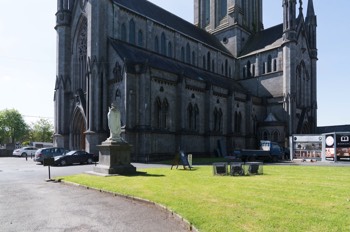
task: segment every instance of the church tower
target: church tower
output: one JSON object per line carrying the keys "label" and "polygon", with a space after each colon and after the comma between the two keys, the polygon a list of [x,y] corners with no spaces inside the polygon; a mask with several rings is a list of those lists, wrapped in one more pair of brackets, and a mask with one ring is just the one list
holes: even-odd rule
{"label": "church tower", "polygon": [[297,46],[296,35],[296,0],[283,0],[283,61],[283,92],[286,102],[285,106],[286,118],[288,118],[288,134],[292,134],[296,133],[296,127],[297,123],[294,118],[296,114],[296,93],[295,72],[297,64],[295,59],[296,55]]}
{"label": "church tower", "polygon": [[71,50],[71,21],[72,15],[71,10],[73,7],[73,1],[65,0],[58,0],[57,3],[56,24],[55,29],[57,32],[57,58],[56,79],[54,99],[55,108],[54,117],[59,120],[55,120],[55,126],[54,124],[55,133],[54,138],[55,146],[64,147],[69,147],[69,142],[68,138],[69,130],[68,124],[69,119],[65,108],[66,106],[66,102],[69,102],[69,96],[70,70],[70,66],[66,64],[70,64]]}
{"label": "church tower", "polygon": [[288,41],[295,40],[296,38],[296,0],[283,0],[283,37],[284,41]]}
{"label": "church tower", "polygon": [[311,59],[311,68],[312,90],[312,97],[311,95],[312,105],[311,114],[314,121],[312,130],[315,131],[317,126],[317,71],[317,62],[318,58],[317,43],[317,18],[315,14],[313,0],[309,0],[308,2],[307,13],[306,17],[305,22],[306,29],[309,42],[310,53]]}
{"label": "church tower", "polygon": [[227,48],[235,57],[238,57],[248,38],[253,34],[263,29],[262,18],[262,0],[194,0],[194,24],[201,28],[216,36]]}

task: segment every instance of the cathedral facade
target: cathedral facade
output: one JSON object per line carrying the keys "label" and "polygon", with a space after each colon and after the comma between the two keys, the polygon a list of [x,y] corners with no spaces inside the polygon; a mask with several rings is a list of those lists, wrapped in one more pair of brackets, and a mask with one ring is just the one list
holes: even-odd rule
{"label": "cathedral facade", "polygon": [[55,127],[54,144],[70,149],[81,149],[93,153],[98,153],[97,146],[109,136],[107,113],[112,103],[119,108],[124,132],[122,137],[133,146],[132,160],[149,160],[169,158],[180,148],[195,155],[212,155],[220,142],[226,145],[228,151],[241,148],[255,148],[261,139],[276,141],[286,147],[291,134],[315,133],[317,124],[316,66],[317,60],[316,31],[317,23],[312,0],[308,0],[306,17],[303,13],[303,1],[282,0],[283,23],[264,30],[262,0],[194,0],[194,25],[145,0],[57,0],[58,6],[56,15],[57,47],[57,72],[54,97],[55,109]]}

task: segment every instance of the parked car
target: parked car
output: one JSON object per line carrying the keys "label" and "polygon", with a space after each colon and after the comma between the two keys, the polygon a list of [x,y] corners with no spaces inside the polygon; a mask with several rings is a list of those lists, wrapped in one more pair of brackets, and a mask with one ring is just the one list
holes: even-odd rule
{"label": "parked car", "polygon": [[56,147],[52,147],[50,148],[42,148],[36,151],[34,161],[37,162],[43,163],[43,162],[45,158],[49,158],[53,157],[60,156],[70,151],[64,148]]}
{"label": "parked car", "polygon": [[54,157],[54,164],[63,166],[71,164],[81,164],[85,163],[90,164],[98,161],[98,155],[92,154],[85,151],[77,150],[73,150],[63,155]]}
{"label": "parked car", "polygon": [[26,147],[24,147],[16,149],[13,152],[13,156],[18,156],[22,157],[31,156],[35,155],[35,153],[37,150],[37,148],[28,146]]}

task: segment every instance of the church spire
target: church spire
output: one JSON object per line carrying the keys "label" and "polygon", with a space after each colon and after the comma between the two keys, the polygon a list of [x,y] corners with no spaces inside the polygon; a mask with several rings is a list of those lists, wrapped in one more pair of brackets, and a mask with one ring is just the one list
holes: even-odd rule
{"label": "church spire", "polygon": [[302,15],[303,13],[303,4],[302,0],[299,0],[299,15]]}
{"label": "church spire", "polygon": [[313,0],[309,0],[308,3],[307,13],[307,17],[311,17],[316,15],[315,14]]}
{"label": "church spire", "polygon": [[311,54],[313,58],[317,58],[317,37],[316,39],[317,18],[315,13],[314,8],[313,0],[309,0],[308,3],[307,13],[306,17],[305,22],[307,28],[307,32],[309,41],[309,45],[311,49]]}

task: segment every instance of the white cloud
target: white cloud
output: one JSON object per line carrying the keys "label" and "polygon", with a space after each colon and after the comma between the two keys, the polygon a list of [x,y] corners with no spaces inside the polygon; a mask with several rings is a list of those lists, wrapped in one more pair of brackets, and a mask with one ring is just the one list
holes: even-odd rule
{"label": "white cloud", "polygon": [[15,80],[16,79],[12,77],[7,75],[2,75],[4,76],[0,76],[0,82],[11,82]]}

